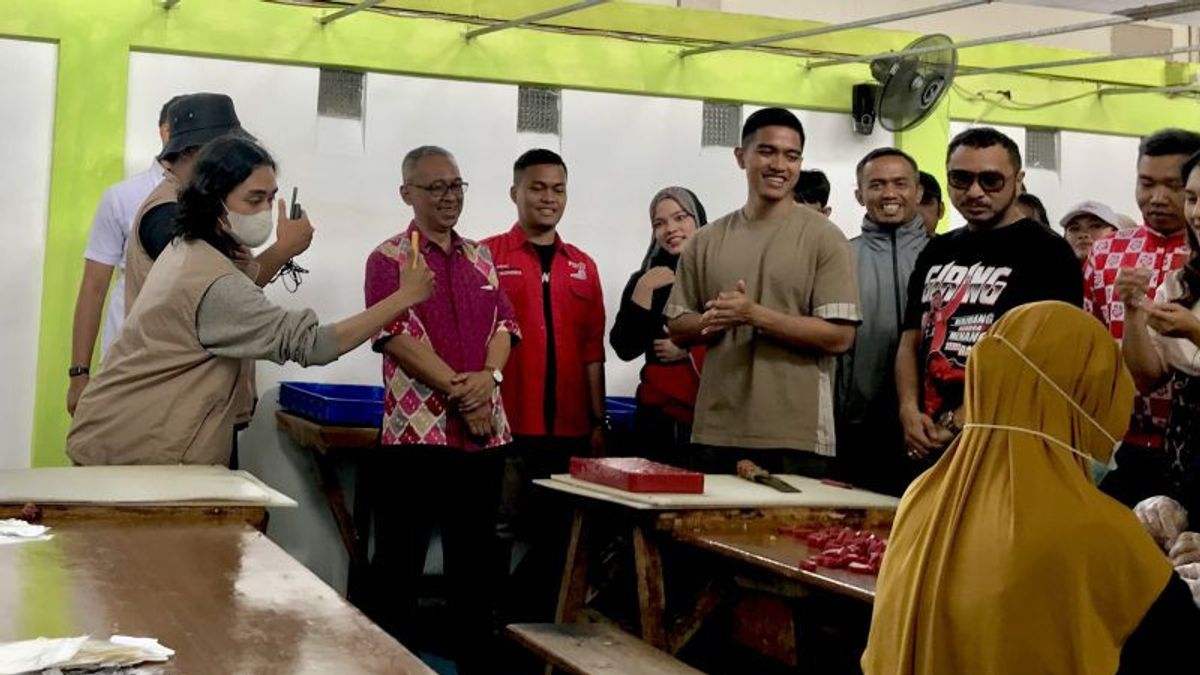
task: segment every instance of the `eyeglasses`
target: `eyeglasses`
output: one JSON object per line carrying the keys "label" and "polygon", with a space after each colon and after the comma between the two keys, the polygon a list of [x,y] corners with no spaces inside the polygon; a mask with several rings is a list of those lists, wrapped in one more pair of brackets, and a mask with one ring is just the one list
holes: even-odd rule
{"label": "eyeglasses", "polygon": [[445,199],[447,195],[453,193],[455,196],[462,197],[465,193],[468,187],[468,183],[463,181],[457,181],[450,183],[439,181],[426,185],[407,184],[408,186],[422,190],[426,192],[434,199],[438,201]]}
{"label": "eyeglasses", "polygon": [[964,170],[950,170],[948,174],[948,182],[951,187],[958,190],[968,190],[977,182],[982,190],[989,193],[995,193],[1004,189],[1008,179],[1003,173],[996,171],[984,171],[977,173]]}

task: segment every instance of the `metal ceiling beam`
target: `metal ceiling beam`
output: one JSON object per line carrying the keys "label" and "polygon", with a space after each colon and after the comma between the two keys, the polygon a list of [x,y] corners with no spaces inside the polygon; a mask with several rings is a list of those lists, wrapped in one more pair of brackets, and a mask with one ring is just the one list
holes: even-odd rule
{"label": "metal ceiling beam", "polygon": [[1020,64],[992,68],[974,69],[956,73],[957,77],[1018,72],[1030,70],[1082,65],[1111,62],[1141,58],[1150,58],[1185,53],[1200,52],[1200,44],[1172,48],[1170,49],[1105,55],[1065,60]]}
{"label": "metal ceiling beam", "polygon": [[1125,11],[1106,18],[1080,23],[969,40],[946,45],[938,45],[904,50],[838,58],[805,64],[807,69],[812,69],[873,61],[882,58],[892,58],[1002,43],[1090,30],[1180,14],[1200,10],[1200,0],[1179,0],[1174,2],[1161,3]]}
{"label": "metal ceiling beam", "polygon": [[1095,29],[1128,23],[1131,19],[1122,16],[1098,20],[1080,24],[1076,24],[976,39],[944,45],[937,45],[903,50],[840,58],[806,64],[805,68],[812,69],[856,63],[870,62],[882,58],[892,58],[980,46]]}
{"label": "metal ceiling beam", "polygon": [[565,6],[551,9],[521,18],[506,21],[482,28],[466,32],[465,37],[468,41],[487,34],[513,28],[525,26],[543,20],[560,16],[592,7],[608,2],[610,0],[584,0]]}
{"label": "metal ceiling beam", "polygon": [[1096,93],[1101,96],[1110,95],[1137,94],[1180,94],[1193,93],[1200,94],[1200,85],[1196,84],[1187,84],[1185,85],[1180,85],[1151,88],[1125,87],[1112,87],[1100,90]]}
{"label": "metal ceiling beam", "polygon": [[833,24],[810,29],[775,35],[738,42],[719,44],[685,50],[679,55],[684,58],[695,55],[720,51],[760,46],[772,43],[822,35],[854,29],[867,27],[973,7],[984,4],[990,4],[994,0],[959,0],[957,1],[880,16],[866,18],[845,23]]}
{"label": "metal ceiling beam", "polygon": [[383,0],[362,0],[356,4],[345,8],[334,13],[318,17],[314,20],[323,26],[345,17],[364,10],[369,9],[380,3]]}

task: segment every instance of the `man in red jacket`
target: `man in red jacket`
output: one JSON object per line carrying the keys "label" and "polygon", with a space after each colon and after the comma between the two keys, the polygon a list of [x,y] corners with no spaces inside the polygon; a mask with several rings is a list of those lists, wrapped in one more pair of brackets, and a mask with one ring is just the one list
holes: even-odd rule
{"label": "man in red jacket", "polygon": [[[604,348],[605,314],[599,275],[593,259],[573,245],[565,243],[556,231],[567,203],[567,169],[561,157],[548,149],[531,149],[515,161],[510,196],[517,208],[518,222],[507,232],[484,240],[496,264],[500,282],[513,305],[524,338],[514,350],[503,373],[502,392],[515,440],[505,487],[505,505],[509,507],[517,537],[526,540],[525,533],[545,533],[551,540],[531,543],[526,559],[518,568],[516,587],[538,607],[552,607],[560,569],[554,562],[562,553],[554,543],[560,525],[552,521],[542,522],[553,509],[534,503],[531,480],[567,471],[570,455],[599,454],[603,449],[605,422]],[[525,589],[520,580],[527,577],[540,587]]]}

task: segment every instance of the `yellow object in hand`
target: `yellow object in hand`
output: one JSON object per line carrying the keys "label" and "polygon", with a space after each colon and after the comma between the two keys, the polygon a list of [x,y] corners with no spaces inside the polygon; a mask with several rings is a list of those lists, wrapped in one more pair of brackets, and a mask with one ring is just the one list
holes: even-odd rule
{"label": "yellow object in hand", "polygon": [[412,270],[417,268],[419,254],[419,239],[420,235],[418,231],[414,230],[411,234],[411,242],[413,255],[411,265]]}

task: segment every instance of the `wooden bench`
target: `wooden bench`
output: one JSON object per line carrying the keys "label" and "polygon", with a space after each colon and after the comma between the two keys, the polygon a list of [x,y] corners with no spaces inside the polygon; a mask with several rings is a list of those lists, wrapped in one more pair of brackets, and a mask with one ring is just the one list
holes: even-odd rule
{"label": "wooden bench", "polygon": [[697,670],[619,629],[608,624],[514,624],[507,627],[510,636],[530,651],[544,659],[551,665],[573,675],[703,675],[702,671]]}

